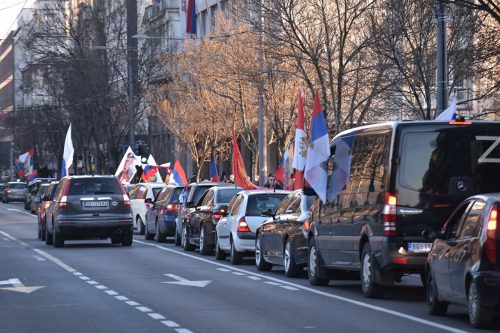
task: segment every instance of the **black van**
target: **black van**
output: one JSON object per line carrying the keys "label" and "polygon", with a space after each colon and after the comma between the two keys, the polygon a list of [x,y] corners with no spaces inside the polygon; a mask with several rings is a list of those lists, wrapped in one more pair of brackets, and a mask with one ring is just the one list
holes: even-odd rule
{"label": "black van", "polygon": [[333,139],[330,158],[325,166],[328,170],[327,203],[316,200],[311,208],[308,244],[308,276],[312,285],[325,285],[336,276],[335,271],[349,271],[360,272],[363,294],[368,297],[379,297],[383,295],[383,286],[390,286],[405,274],[418,272],[423,277],[427,255],[433,242],[428,236],[442,228],[445,220],[462,200],[476,193],[500,192],[500,123],[483,121],[463,122],[416,121],[412,122],[393,122],[361,127],[342,132]]}

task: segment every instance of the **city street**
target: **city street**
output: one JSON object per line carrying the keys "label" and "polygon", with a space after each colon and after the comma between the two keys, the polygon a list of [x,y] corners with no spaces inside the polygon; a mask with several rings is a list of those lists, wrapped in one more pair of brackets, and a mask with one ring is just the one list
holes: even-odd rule
{"label": "city street", "polygon": [[[358,280],[332,281],[328,287],[312,287],[306,278],[292,279],[284,277],[282,268],[274,268],[270,273],[257,272],[253,259],[248,258],[243,265],[233,266],[227,261],[217,261],[211,256],[202,256],[197,252],[185,252],[170,241],[164,244],[144,240],[144,236],[135,235],[132,247],[113,246],[109,240],[67,241],[62,249],[49,246],[36,238],[37,217],[24,210],[22,203],[0,204],[0,332],[176,332],[180,333],[239,332],[385,332],[489,332],[470,328],[466,307],[451,305],[447,317],[435,317],[427,314],[423,287],[418,276],[408,276],[383,299],[368,299],[363,297]],[[492,331],[500,330],[498,319]]]}

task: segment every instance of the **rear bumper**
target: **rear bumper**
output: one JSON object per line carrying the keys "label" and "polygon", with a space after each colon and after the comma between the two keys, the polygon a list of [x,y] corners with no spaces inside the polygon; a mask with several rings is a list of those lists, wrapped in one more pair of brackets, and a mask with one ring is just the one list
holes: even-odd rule
{"label": "rear bumper", "polygon": [[175,217],[169,217],[165,215],[163,219],[159,219],[160,221],[159,226],[160,224],[160,229],[161,233],[166,235],[169,236],[173,236],[175,235],[176,227],[176,222]]}
{"label": "rear bumper", "polygon": [[98,218],[100,217],[84,218],[80,217],[76,218],[69,216],[59,216],[56,221],[56,224],[54,225],[55,231],[63,234],[66,238],[95,237],[110,237],[113,235],[119,235],[125,233],[132,232],[133,228],[133,222],[131,217],[129,214],[128,216],[108,218]]}
{"label": "rear bumper", "polygon": [[5,199],[9,201],[20,201],[24,202],[25,200],[25,195],[21,195],[9,194],[5,196]]}
{"label": "rear bumper", "polygon": [[500,272],[492,271],[486,271],[482,272],[479,272],[474,276],[474,280],[478,286],[479,292],[483,305],[490,307],[496,307],[500,306]]}

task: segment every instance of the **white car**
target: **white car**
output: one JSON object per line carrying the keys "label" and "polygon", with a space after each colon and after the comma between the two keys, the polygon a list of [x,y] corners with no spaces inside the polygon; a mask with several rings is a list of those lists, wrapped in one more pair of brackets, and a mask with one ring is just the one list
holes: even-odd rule
{"label": "white car", "polygon": [[281,201],[285,198],[289,191],[277,190],[249,190],[241,192],[232,199],[228,206],[228,215],[220,219],[216,227],[216,259],[223,260],[229,252],[230,256],[230,260],[232,264],[240,264],[245,253],[255,252],[255,237],[257,228],[273,214],[274,214]]}
{"label": "white car", "polygon": [[139,234],[144,235],[145,231],[145,225],[144,223],[147,210],[151,207],[154,200],[159,192],[168,185],[161,183],[139,183],[130,188],[129,194],[134,220],[134,228]]}

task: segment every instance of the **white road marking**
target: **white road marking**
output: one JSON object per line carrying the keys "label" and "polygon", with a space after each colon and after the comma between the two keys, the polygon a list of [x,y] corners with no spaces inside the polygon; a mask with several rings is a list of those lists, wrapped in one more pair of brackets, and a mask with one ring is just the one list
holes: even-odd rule
{"label": "white road marking", "polygon": [[4,235],[5,237],[11,240],[16,241],[17,241],[17,239],[2,231],[0,231],[0,234]]}
{"label": "white road marking", "polygon": [[115,296],[115,298],[121,301],[128,301],[129,299],[127,297],[123,296],[119,295],[121,296]]}
{"label": "white road marking", "polygon": [[127,304],[132,306],[136,306],[140,305],[140,304],[134,301],[126,301]]}
{"label": "white road marking", "polygon": [[113,290],[112,290],[105,290],[104,292],[108,294],[109,295],[114,296],[119,294],[115,291]]}
{"label": "white road marking", "polygon": [[29,245],[27,243],[23,242],[20,241],[19,244],[23,245],[21,246],[29,247]]}
{"label": "white road marking", "polygon": [[193,332],[189,330],[184,328],[178,328],[177,327],[176,332],[181,333],[191,333]]}
{"label": "white road marking", "polygon": [[294,287],[288,286],[279,286],[282,288],[288,290],[294,291],[298,291],[299,289]]}
{"label": "white road marking", "polygon": [[97,285],[98,283],[98,282],[91,280],[86,281],[87,283],[93,285]]}
{"label": "white road marking", "polygon": [[217,268],[217,270],[225,272],[230,272],[230,270],[229,269],[221,268]]}
{"label": "white road marking", "polygon": [[86,276],[79,276],[79,278],[85,281],[90,280],[90,278]]}
{"label": "white road marking", "polygon": [[3,238],[4,241],[9,241],[11,240],[7,238]]}
{"label": "white road marking", "polygon": [[37,249],[32,249],[36,252],[50,261],[54,263],[62,268],[67,271],[71,273],[75,272],[76,270],[70,266],[68,265],[67,265],[60,260],[41,250]]}
{"label": "white road marking", "polygon": [[247,275],[245,274],[240,272],[232,271],[234,272],[230,272],[235,275],[242,276]]}
{"label": "white road marking", "polygon": [[36,260],[41,261],[46,261],[46,259],[38,255],[35,255],[33,256]]}
{"label": "white road marking", "polygon": [[253,272],[231,266],[199,257],[173,249],[167,248],[163,246],[136,240],[133,241],[137,243],[157,248],[161,250],[173,253],[200,261],[220,267],[241,272],[247,274],[260,277],[272,281],[291,286],[299,289],[305,291],[355,305],[375,311],[395,316],[396,317],[402,318],[425,325],[449,332],[458,333],[466,333],[467,331],[462,330],[417,317],[371,304],[364,302],[333,294],[312,288],[293,283],[273,277],[257,274]]}
{"label": "white road marking", "polygon": [[173,279],[177,281],[160,282],[163,283],[173,284],[185,286],[200,287],[204,287],[213,281],[209,280],[199,281],[191,281],[181,277],[174,274],[164,274],[164,275]]}
{"label": "white road marking", "polygon": [[107,289],[107,287],[102,285],[96,285],[95,287],[98,289],[102,290]]}
{"label": "white road marking", "polygon": [[266,281],[263,283],[275,286],[280,286],[283,284],[279,283],[270,281]]}
{"label": "white road marking", "polygon": [[177,322],[170,321],[162,321],[161,323],[168,327],[173,328],[181,326],[176,323]]}
{"label": "white road marking", "polygon": [[149,308],[144,306],[140,306],[136,307],[136,309],[142,312],[152,312],[152,309]]}
{"label": "white road marking", "polygon": [[255,281],[262,280],[260,277],[252,276],[246,276],[246,278],[250,279]]}
{"label": "white road marking", "polygon": [[163,315],[156,313],[149,313],[148,315],[152,318],[157,320],[161,320],[166,319]]}
{"label": "white road marking", "polygon": [[78,272],[74,272],[73,274],[77,276],[79,276],[84,275],[82,273]]}

